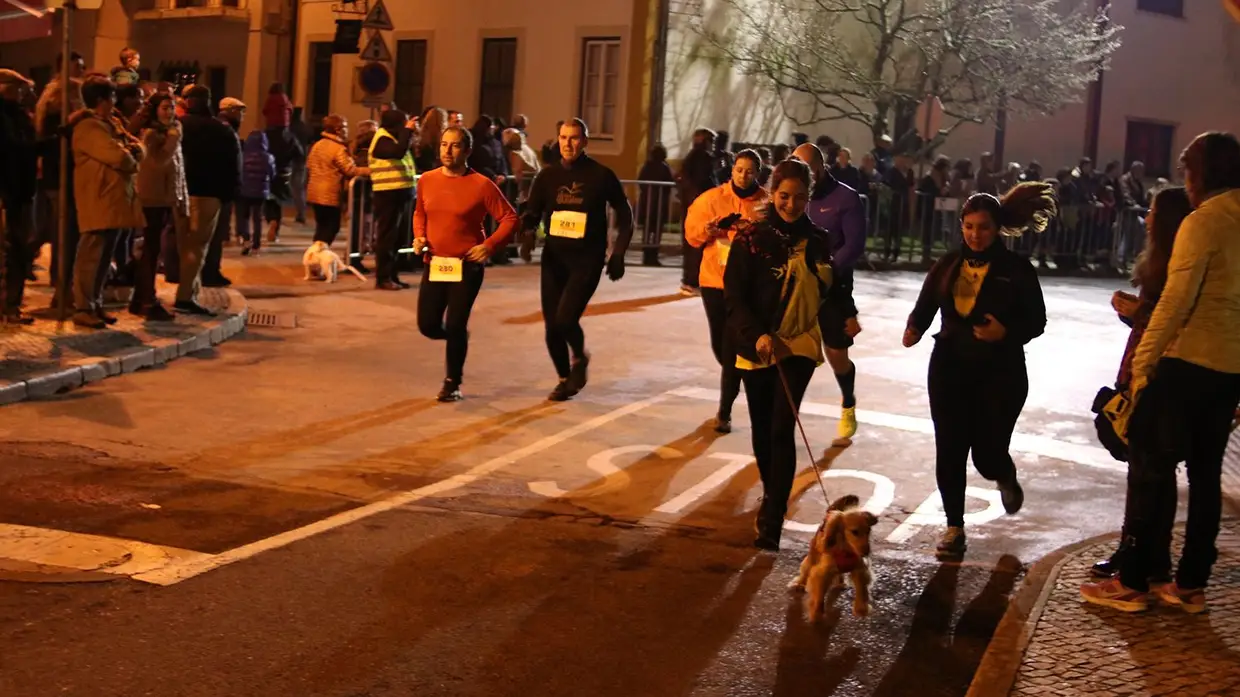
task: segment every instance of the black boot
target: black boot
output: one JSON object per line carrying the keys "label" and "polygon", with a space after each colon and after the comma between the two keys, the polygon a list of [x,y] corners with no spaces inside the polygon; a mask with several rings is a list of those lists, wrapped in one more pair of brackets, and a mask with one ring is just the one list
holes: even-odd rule
{"label": "black boot", "polygon": [[1097,562],[1091,569],[1091,576],[1098,579],[1107,579],[1117,576],[1128,555],[1132,553],[1131,537],[1123,536],[1119,545],[1109,558]]}

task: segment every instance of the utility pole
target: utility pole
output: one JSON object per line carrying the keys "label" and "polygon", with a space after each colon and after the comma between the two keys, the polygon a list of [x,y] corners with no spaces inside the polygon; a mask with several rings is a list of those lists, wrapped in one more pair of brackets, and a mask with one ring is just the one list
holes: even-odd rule
{"label": "utility pole", "polygon": [[58,196],[57,269],[57,316],[60,323],[67,321],[70,304],[70,278],[72,271],[67,263],[70,256],[67,246],[69,213],[67,209],[69,202],[68,189],[70,185],[68,167],[71,143],[66,136],[70,116],[71,46],[72,19],[77,9],[76,0],[65,0],[61,10],[62,19],[60,90],[61,94],[60,145],[60,178]]}

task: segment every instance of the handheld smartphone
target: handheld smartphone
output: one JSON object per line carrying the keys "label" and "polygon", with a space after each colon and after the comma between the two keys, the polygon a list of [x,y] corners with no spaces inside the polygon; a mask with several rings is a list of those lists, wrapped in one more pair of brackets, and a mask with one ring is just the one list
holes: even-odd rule
{"label": "handheld smartphone", "polygon": [[725,230],[729,229],[739,221],[743,216],[739,213],[733,213],[718,221],[717,227]]}

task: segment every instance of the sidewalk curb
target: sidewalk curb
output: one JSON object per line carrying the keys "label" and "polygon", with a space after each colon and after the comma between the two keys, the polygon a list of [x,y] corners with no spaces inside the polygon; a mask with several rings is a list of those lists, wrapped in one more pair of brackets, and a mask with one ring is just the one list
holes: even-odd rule
{"label": "sidewalk curb", "polygon": [[179,358],[224,342],[244,330],[248,319],[248,305],[245,297],[238,291],[229,288],[223,290],[227,294],[229,302],[224,315],[199,325],[194,335],[181,339],[159,339],[119,356],[89,357],[72,361],[69,366],[51,373],[34,376],[22,381],[0,386],[0,406],[38,398],[50,397],[104,379],[168,363]]}
{"label": "sidewalk curb", "polygon": [[1120,533],[1114,532],[1093,537],[1058,549],[1039,560],[1031,567],[1021,587],[1013,596],[988,645],[965,697],[1008,697],[1014,685],[1027,648],[1063,567],[1081,551],[1109,540],[1119,540]]}

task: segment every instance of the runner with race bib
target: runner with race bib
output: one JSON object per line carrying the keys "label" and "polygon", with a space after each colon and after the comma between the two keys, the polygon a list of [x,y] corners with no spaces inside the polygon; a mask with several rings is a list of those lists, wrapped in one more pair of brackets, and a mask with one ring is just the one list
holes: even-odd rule
{"label": "runner with race bib", "polygon": [[[483,281],[485,263],[496,251],[503,250],[516,231],[519,221],[515,211],[491,179],[472,170],[466,164],[473,145],[471,132],[459,127],[444,130],[439,147],[441,167],[423,174],[418,185],[418,202],[414,216],[414,252],[427,254],[428,259],[419,290],[418,313],[419,331],[428,338],[446,341],[446,378],[438,397],[441,402],[459,401],[462,397],[460,390],[468,347],[468,321]],[[488,238],[482,226],[488,214],[498,222],[496,232]]]}
{"label": "runner with race bib", "polygon": [[[624,256],[633,234],[633,219],[631,207],[621,184],[614,172],[586,155],[589,133],[583,120],[575,118],[560,124],[558,138],[561,161],[540,171],[533,183],[523,220],[526,230],[535,230],[541,224],[546,226],[547,236],[541,263],[541,295],[547,347],[560,381],[549,396],[550,401],[567,401],[587,385],[589,356],[584,347],[584,334],[580,321],[600,281],[605,268],[611,281],[618,281],[625,273]],[[608,225],[607,208],[609,204],[615,213],[618,234],[608,258]]]}

